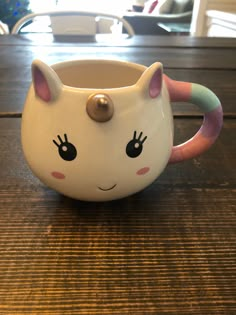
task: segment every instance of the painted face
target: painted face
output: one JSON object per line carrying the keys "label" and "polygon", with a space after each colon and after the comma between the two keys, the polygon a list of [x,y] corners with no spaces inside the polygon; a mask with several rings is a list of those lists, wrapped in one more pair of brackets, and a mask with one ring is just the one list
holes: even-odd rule
{"label": "painted face", "polygon": [[32,66],[33,82],[28,94],[23,114],[22,125],[22,142],[24,154],[32,170],[45,184],[63,194],[76,199],[94,201],[105,201],[124,197],[139,191],[154,181],[167,164],[171,151],[173,139],[172,117],[166,88],[162,81],[162,67],[159,62],[148,68],[133,64],[123,62],[107,61],[81,61],[64,63],[60,65],[54,66],[54,70],[40,61],[35,61]]}

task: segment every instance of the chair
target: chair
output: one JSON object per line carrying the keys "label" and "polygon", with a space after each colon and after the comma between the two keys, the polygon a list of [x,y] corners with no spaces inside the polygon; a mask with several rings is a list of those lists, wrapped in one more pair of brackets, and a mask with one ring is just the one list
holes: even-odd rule
{"label": "chair", "polygon": [[[23,27],[29,22],[33,20],[38,17],[47,16],[51,19],[51,28],[53,35],[94,35],[99,32],[99,22],[101,19],[113,20],[116,24],[120,23],[126,31],[128,33],[128,37],[132,37],[134,35],[134,31],[131,25],[125,20],[121,17],[111,14],[96,12],[83,11],[71,10],[56,10],[58,11],[41,12],[29,14],[19,20],[14,26],[11,33],[14,34],[18,34]],[[106,32],[111,32],[108,28]],[[122,33],[122,27],[121,30]]]}
{"label": "chair", "polygon": [[155,9],[151,14],[145,13],[134,12],[130,12],[126,13],[123,17],[133,28],[136,35],[162,35],[167,34],[167,31],[158,25],[165,24],[174,24],[178,25],[183,24],[190,26],[192,16],[193,0],[171,0],[170,11],[161,13],[156,13]]}

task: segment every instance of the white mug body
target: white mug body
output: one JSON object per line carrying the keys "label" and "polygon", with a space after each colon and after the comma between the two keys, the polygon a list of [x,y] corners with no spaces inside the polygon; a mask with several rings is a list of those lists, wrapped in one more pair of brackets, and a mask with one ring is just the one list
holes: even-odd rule
{"label": "white mug body", "polygon": [[106,201],[122,198],[140,191],[152,183],[162,172],[168,163],[173,145],[173,119],[167,87],[162,77],[162,65],[157,63],[148,68],[144,66],[127,62],[111,60],[76,60],[58,63],[50,67],[39,61],[35,61],[32,68],[33,78],[25,103],[22,120],[22,144],[25,157],[32,171],[43,183],[62,194],[76,199],[90,201]]}

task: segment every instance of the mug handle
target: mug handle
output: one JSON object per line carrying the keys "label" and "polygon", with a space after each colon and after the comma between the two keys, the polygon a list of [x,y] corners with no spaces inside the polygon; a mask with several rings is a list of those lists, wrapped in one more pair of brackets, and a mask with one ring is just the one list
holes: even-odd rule
{"label": "mug handle", "polygon": [[223,113],[221,104],[218,98],[212,91],[205,87],[201,85],[193,83],[176,81],[169,78],[168,76],[164,75],[164,80],[167,86],[171,102],[189,102],[197,105],[204,114],[204,119],[202,124],[200,128],[196,134],[190,139],[183,143],[173,147],[171,155],[168,163],[175,163],[187,160],[195,157],[201,154],[205,151],[214,143],[218,136],[222,127],[223,123]]}

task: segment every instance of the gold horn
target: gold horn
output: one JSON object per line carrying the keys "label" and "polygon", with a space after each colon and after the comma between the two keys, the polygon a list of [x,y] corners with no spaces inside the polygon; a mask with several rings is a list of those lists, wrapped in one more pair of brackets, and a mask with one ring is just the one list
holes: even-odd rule
{"label": "gold horn", "polygon": [[88,98],[86,108],[89,117],[95,121],[100,122],[105,122],[109,121],[112,117],[114,112],[114,106],[112,101],[108,95],[102,94],[93,94]]}

